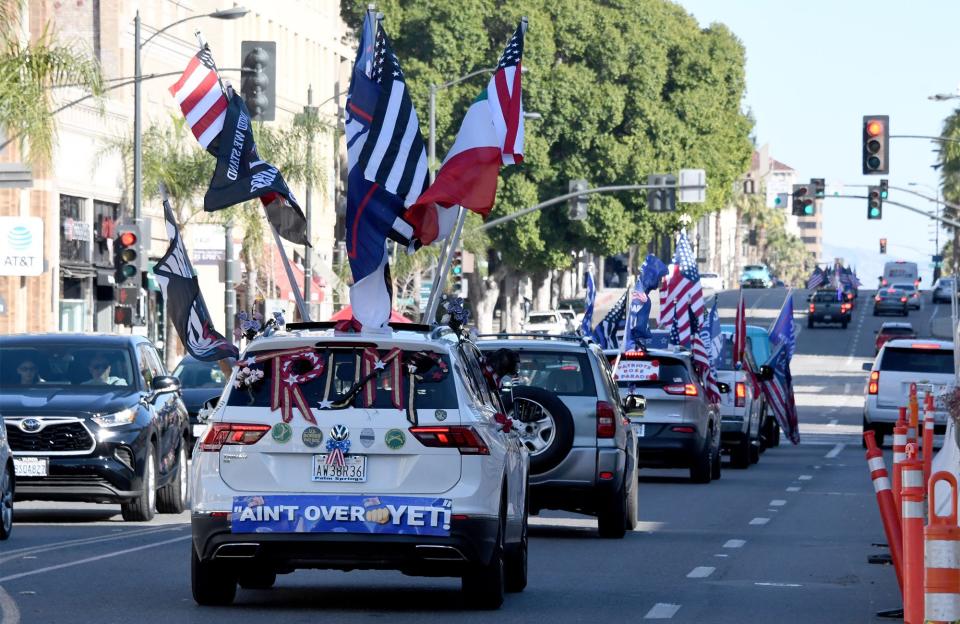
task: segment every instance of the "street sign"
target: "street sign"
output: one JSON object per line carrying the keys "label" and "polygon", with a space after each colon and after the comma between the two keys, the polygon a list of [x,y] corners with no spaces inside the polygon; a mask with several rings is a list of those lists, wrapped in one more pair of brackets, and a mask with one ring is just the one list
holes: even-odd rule
{"label": "street sign", "polygon": [[703,188],[681,188],[680,191],[679,201],[686,203],[705,203],[706,179],[705,170],[701,169],[681,169],[679,179],[679,187],[698,186]]}

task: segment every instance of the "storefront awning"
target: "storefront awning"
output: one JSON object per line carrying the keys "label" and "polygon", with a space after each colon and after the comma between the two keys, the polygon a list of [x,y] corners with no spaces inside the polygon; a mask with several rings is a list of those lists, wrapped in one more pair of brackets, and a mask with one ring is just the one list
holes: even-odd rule
{"label": "storefront awning", "polygon": [[[278,289],[280,298],[291,301],[295,299],[282,260],[278,253],[273,256],[273,276]],[[324,291],[327,285],[326,280],[315,272],[312,279],[313,284],[311,292],[310,303],[322,303],[324,300]],[[291,268],[295,279],[302,293],[304,282],[304,271],[297,264],[291,263]]]}

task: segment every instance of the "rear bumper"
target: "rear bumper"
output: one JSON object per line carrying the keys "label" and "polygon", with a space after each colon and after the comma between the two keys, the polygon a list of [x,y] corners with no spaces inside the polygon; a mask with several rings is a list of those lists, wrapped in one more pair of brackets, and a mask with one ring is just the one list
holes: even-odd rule
{"label": "rear bumper", "polygon": [[702,449],[705,442],[705,436],[694,428],[694,432],[688,433],[673,431],[672,427],[687,427],[692,425],[681,423],[653,423],[645,422],[645,436],[638,438],[638,464],[642,467],[688,467],[695,456]]}
{"label": "rear bumper", "polygon": [[902,314],[908,311],[908,304],[897,303],[896,305],[878,302],[874,304],[873,312],[878,314],[885,313],[893,313]]}
{"label": "rear bumper", "polygon": [[497,517],[474,517],[452,521],[450,536],[444,537],[404,535],[378,535],[335,533],[232,533],[227,518],[193,513],[191,525],[193,547],[203,561],[217,559],[232,562],[231,570],[248,566],[285,571],[308,568],[349,570],[360,569],[398,570],[406,574],[425,576],[461,576],[470,564],[489,562],[496,541],[499,523]]}
{"label": "rear bumper", "polygon": [[841,323],[845,321],[849,322],[851,317],[850,313],[827,313],[815,312],[808,314],[808,318],[817,323]]}
{"label": "rear bumper", "polygon": [[[547,509],[557,509],[589,514],[594,514],[608,502],[620,489],[627,472],[627,455],[625,451],[617,448],[599,448],[584,447],[572,449],[571,454],[557,467],[545,473],[537,475],[531,475],[529,487],[531,506],[534,510]],[[611,473],[611,478],[605,479],[600,478],[600,473]],[[570,470],[570,466],[576,466],[576,470]]]}
{"label": "rear bumper", "polygon": [[[868,402],[867,409],[864,410],[864,418],[866,422],[889,424],[891,428],[899,418],[899,408],[892,408],[878,407],[874,404],[870,404],[870,400],[868,397]],[[946,412],[934,412],[934,420],[935,428],[944,429],[946,425],[946,420],[947,416]],[[922,407],[919,416],[921,423],[923,420],[924,414]]]}

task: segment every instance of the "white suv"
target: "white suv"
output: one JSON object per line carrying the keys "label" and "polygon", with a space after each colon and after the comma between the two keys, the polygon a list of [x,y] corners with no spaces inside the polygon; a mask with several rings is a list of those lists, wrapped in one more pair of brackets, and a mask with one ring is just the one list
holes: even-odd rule
{"label": "white suv", "polygon": [[272,587],[277,575],[301,568],[340,569],[394,569],[414,575],[463,577],[463,590],[478,608],[498,608],[506,591],[520,591],[526,586],[528,454],[484,375],[476,346],[447,330],[414,325],[384,333],[334,331],[331,323],[288,324],[286,331],[252,341],[209,419],[208,428],[193,457],[191,574],[193,595],[198,604],[229,604],[237,589]]}
{"label": "white suv", "polygon": [[888,341],[882,346],[873,363],[864,363],[864,370],[871,371],[865,389],[863,430],[874,430],[877,444],[882,445],[885,434],[891,433],[899,415],[898,408],[908,404],[910,385],[916,382],[922,418],[924,395],[927,390],[935,395],[935,433],[942,434],[945,428],[947,413],[944,403],[946,392],[954,386],[953,342],[927,339],[898,339]]}

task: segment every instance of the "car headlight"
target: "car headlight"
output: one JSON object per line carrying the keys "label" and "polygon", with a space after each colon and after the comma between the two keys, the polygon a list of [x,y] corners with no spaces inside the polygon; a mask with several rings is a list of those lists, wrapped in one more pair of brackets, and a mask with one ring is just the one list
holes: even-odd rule
{"label": "car headlight", "polygon": [[129,424],[135,421],[137,410],[134,406],[117,412],[106,414],[97,414],[93,416],[93,420],[102,427],[114,427]]}

